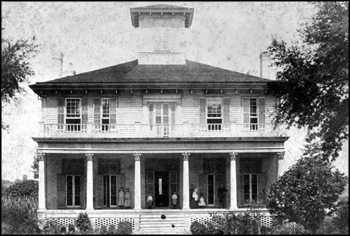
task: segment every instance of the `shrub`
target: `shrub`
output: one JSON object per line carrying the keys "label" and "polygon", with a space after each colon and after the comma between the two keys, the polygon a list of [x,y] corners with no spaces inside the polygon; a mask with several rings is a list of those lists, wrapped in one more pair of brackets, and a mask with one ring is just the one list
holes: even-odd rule
{"label": "shrub", "polygon": [[92,228],[90,219],[89,218],[87,213],[83,213],[81,212],[75,222],[75,226],[79,229],[80,232],[85,233],[92,232]]}
{"label": "shrub", "polygon": [[278,179],[274,184],[270,185],[270,189],[267,207],[270,213],[276,217],[279,221],[286,220],[300,224],[306,229],[311,230],[314,234],[319,227],[328,213],[326,209],[332,209],[339,196],[344,190],[346,179],[343,174],[337,170],[333,170],[332,163],[325,162],[318,158],[304,156]]}
{"label": "shrub", "polygon": [[48,221],[45,224],[44,228],[43,226],[43,233],[46,234],[61,234],[66,232],[66,230],[65,226],[63,226],[57,223],[57,222],[52,221]]}
{"label": "shrub", "polygon": [[304,235],[311,234],[311,231],[304,229],[305,228],[301,225],[293,222],[287,222],[285,223],[281,223],[283,224],[273,226],[272,229],[270,229],[268,233],[274,235]]}
{"label": "shrub", "polygon": [[125,221],[118,223],[118,228],[116,233],[122,235],[127,235],[132,233],[132,224],[129,222]]}
{"label": "shrub", "polygon": [[207,230],[205,225],[202,224],[197,221],[195,221],[191,224],[190,228],[190,232],[194,235],[202,235],[207,234]]}
{"label": "shrub", "polygon": [[107,234],[108,233],[107,228],[105,225],[102,225],[100,229],[99,234]]}
{"label": "shrub", "polygon": [[16,183],[4,189],[4,196],[11,197],[31,197],[38,198],[38,181],[34,180],[27,180],[25,181]]}
{"label": "shrub", "polygon": [[107,234],[111,235],[112,234],[116,234],[116,229],[114,225],[110,225],[108,228]]}
{"label": "shrub", "polygon": [[2,220],[2,224],[5,224],[2,230],[10,234],[33,234],[40,233],[40,229],[38,225],[38,220],[36,212],[38,207],[37,199],[30,197],[1,197],[2,215],[1,213]]}

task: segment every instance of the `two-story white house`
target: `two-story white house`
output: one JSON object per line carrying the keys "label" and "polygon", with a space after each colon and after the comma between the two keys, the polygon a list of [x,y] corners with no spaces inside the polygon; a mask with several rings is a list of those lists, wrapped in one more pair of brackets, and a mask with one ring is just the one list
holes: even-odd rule
{"label": "two-story white house", "polygon": [[[270,115],[277,100],[266,89],[269,80],[187,60],[183,51],[181,33],[186,33],[193,20],[194,9],[164,5],[130,8],[132,25],[147,41],[137,60],[93,71],[33,84],[30,88],[42,98],[42,136],[33,138],[38,144],[39,157],[39,215],[63,224],[73,223],[79,212],[87,212],[95,227],[108,226],[125,220],[131,222],[134,230],[144,232],[152,229],[151,223],[154,218],[158,229],[189,231],[190,223],[196,220],[202,222],[209,216],[207,212],[245,211],[251,201],[265,202],[269,184],[277,180],[279,161],[284,151],[284,142],[288,139],[281,130],[273,128]],[[121,207],[119,191],[128,189],[131,194],[131,208]],[[200,208],[191,203],[194,187],[204,197],[206,205]],[[224,208],[219,208],[218,190],[220,183],[228,189]],[[147,195],[153,196],[152,210],[147,203]],[[175,191],[178,201],[174,207],[171,201]],[[169,217],[163,220],[159,217],[161,213]]]}

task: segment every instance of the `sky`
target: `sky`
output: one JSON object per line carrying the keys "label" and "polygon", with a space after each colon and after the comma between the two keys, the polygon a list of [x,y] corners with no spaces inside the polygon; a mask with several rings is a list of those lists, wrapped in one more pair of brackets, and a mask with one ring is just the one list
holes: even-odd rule
{"label": "sky", "polygon": [[[130,8],[146,6],[156,4],[166,4],[194,8],[194,15],[192,24],[187,33],[188,37],[186,59],[252,75],[259,75],[259,55],[271,44],[272,38],[283,40],[288,43],[300,41],[297,30],[311,19],[314,9],[308,2],[1,2],[2,27],[4,28],[3,36],[14,40],[19,39],[32,39],[35,35],[35,41],[39,46],[39,53],[31,61],[35,74],[29,78],[30,84],[51,80],[59,77],[59,67],[56,61],[52,59],[59,50],[64,54],[63,65],[63,71],[67,71],[71,62],[76,73],[80,73],[98,69],[137,59],[138,48],[143,42],[138,30],[131,25]],[[22,84],[27,92],[23,95],[18,96],[18,104],[11,103],[2,110],[2,120],[10,125],[9,131],[2,131],[2,179],[14,180],[21,179],[25,173],[30,180],[33,176],[31,166],[37,145],[31,138],[40,136],[40,126],[41,116],[40,112],[41,102],[38,97],[30,89],[27,84]],[[303,131],[294,130],[290,139],[286,143],[286,154],[284,170],[300,156],[303,141],[302,137]],[[347,145],[336,163],[348,175]]]}

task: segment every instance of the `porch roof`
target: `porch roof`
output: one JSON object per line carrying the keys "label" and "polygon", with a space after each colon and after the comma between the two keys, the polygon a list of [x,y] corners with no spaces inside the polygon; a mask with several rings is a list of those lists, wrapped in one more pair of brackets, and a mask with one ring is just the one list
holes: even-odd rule
{"label": "porch roof", "polygon": [[191,153],[227,153],[231,152],[244,153],[259,153],[284,152],[284,142],[289,138],[284,136],[278,137],[246,137],[224,138],[41,138],[33,138],[38,144],[38,151],[45,153],[182,153],[186,152]]}

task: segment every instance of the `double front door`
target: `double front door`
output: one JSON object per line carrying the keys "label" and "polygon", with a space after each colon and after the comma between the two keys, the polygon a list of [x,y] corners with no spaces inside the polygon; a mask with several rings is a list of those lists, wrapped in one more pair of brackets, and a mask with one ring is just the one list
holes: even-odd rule
{"label": "double front door", "polygon": [[152,206],[159,208],[167,208],[171,206],[172,194],[176,193],[179,199],[178,186],[178,175],[177,171],[147,171],[147,181],[146,179],[147,187],[147,197],[150,193],[153,197],[154,201]]}

